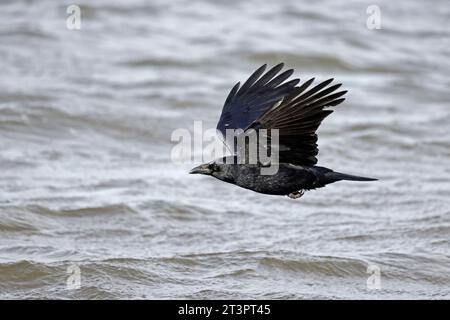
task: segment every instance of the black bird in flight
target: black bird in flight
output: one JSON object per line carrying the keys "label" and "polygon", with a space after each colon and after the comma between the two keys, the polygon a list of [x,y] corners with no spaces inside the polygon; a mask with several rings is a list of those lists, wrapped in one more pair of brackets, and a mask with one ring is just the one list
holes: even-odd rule
{"label": "black bird in flight", "polygon": [[[290,69],[280,73],[285,64],[280,63],[265,73],[267,65],[263,65],[254,72],[241,87],[239,81],[231,90],[225,102],[217,127],[222,136],[226,136],[227,129],[242,129],[244,134],[252,130],[258,133],[267,128],[265,136],[270,141],[270,129],[278,129],[278,169],[275,174],[261,174],[261,169],[269,165],[259,161],[249,162],[248,156],[244,161],[237,159],[243,148],[238,148],[234,155],[215,160],[192,169],[189,173],[210,175],[220,180],[260,193],[274,195],[287,195],[291,198],[300,198],[306,190],[316,189],[341,180],[364,181],[372,181],[377,179],[368,178],[340,173],[324,167],[316,166],[318,152],[316,131],[324,118],[333,112],[326,108],[336,106],[344,101],[342,97],[347,91],[336,91],[342,84],[330,85],[334,79],[327,80],[311,87],[314,78],[299,85],[300,79],[295,79],[285,82],[293,74],[294,70]],[[235,140],[231,141],[225,138],[224,142],[234,150],[235,146]],[[265,147],[270,152],[269,141]]]}

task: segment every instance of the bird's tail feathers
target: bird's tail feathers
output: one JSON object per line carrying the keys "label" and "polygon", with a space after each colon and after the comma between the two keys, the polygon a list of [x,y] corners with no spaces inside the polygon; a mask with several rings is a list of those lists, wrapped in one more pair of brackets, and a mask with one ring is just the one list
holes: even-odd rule
{"label": "bird's tail feathers", "polygon": [[379,179],[365,177],[352,175],[341,173],[332,171],[325,174],[325,175],[328,179],[337,181],[341,180],[358,181],[375,181]]}

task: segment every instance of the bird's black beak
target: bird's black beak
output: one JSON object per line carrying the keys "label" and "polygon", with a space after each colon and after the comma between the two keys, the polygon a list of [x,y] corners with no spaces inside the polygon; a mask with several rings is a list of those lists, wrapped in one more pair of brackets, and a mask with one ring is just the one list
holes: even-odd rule
{"label": "bird's black beak", "polygon": [[210,175],[212,172],[209,166],[209,164],[203,164],[201,165],[196,167],[190,170],[189,174],[199,174]]}

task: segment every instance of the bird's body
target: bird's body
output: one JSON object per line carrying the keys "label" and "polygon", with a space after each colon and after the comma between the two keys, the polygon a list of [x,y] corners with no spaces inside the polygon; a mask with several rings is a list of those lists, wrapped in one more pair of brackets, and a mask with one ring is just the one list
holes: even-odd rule
{"label": "bird's body", "polygon": [[[337,173],[328,168],[317,166],[310,167],[294,165],[286,163],[281,163],[278,172],[273,175],[261,175],[259,165],[232,165],[230,166],[235,172],[236,179],[235,184],[240,187],[252,190],[259,193],[274,195],[289,195],[301,191],[305,191],[323,187],[328,184],[341,180],[369,181],[374,179],[353,176]],[[279,184],[281,180],[283,183]]]}
{"label": "bird's body", "polygon": [[341,180],[364,181],[372,181],[374,179],[350,175],[339,173],[327,168],[318,166],[307,166],[295,165],[288,163],[280,163],[277,172],[272,175],[265,175],[261,174],[261,164],[221,164],[213,163],[203,165],[196,168],[199,172],[203,170],[203,174],[209,174],[218,179],[259,193],[273,195],[289,195],[294,199],[299,191],[301,195],[304,191],[323,187],[328,184]]}
{"label": "bird's body", "polygon": [[[262,172],[268,165],[259,159],[252,163],[245,155],[249,150],[248,143],[237,147],[235,154],[194,168],[191,173],[210,175],[220,180],[260,193],[274,195],[287,195],[292,198],[297,198],[303,195],[304,191],[323,187],[328,184],[341,180],[370,181],[375,179],[343,174],[324,167],[316,166],[318,152],[316,131],[322,120],[333,111],[324,108],[337,105],[344,101],[342,97],[347,91],[335,92],[341,84],[329,86],[333,79],[327,80],[308,90],[314,79],[309,80],[298,87],[299,79],[295,79],[285,82],[292,74],[292,69],[279,74],[284,64],[279,64],[264,74],[265,65],[256,70],[242,86],[238,82],[232,89],[226,100],[217,128],[225,138],[224,142],[234,150],[236,141],[230,140],[227,134],[229,129],[240,130],[244,133],[252,132],[261,133],[269,142],[262,147],[266,153],[278,152],[278,162],[269,164],[276,165],[277,169],[268,174]],[[280,141],[275,145],[270,144],[272,138]],[[277,130],[278,138],[274,136],[275,129]],[[259,137],[257,143],[260,151]]]}
{"label": "bird's body", "polygon": [[[315,175],[315,167],[305,167],[293,165],[292,164],[280,163],[278,172],[273,175],[261,175],[259,165],[250,165],[240,164],[230,166],[235,172],[235,184],[240,187],[260,193],[272,195],[287,195],[300,190],[308,190],[319,187],[318,183],[320,179],[319,175]],[[279,184],[281,180],[283,183]]]}

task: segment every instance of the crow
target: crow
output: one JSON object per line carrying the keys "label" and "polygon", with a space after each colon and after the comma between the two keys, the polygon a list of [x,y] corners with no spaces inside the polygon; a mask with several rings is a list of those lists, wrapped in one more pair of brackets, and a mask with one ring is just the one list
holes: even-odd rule
{"label": "crow", "polygon": [[[266,72],[266,64],[257,69],[241,87],[240,81],[233,87],[227,97],[218,123],[217,128],[225,143],[232,151],[233,155],[220,158],[192,169],[189,173],[208,175],[229,183],[260,193],[272,195],[286,195],[293,199],[301,198],[305,191],[323,187],[328,184],[343,180],[360,181],[372,181],[376,179],[339,173],[324,167],[316,166],[318,151],[316,132],[323,119],[333,112],[327,108],[336,106],[344,101],[342,97],[347,91],[337,91],[341,84],[330,85],[334,79],[329,79],[313,86],[314,78],[300,84],[300,78],[287,81],[295,71],[291,69],[281,72],[285,63],[280,63]],[[262,133],[267,140],[263,147],[268,153],[277,152],[278,156],[277,169],[274,174],[262,174],[262,169],[273,164],[258,159],[252,162],[247,154],[249,141],[245,140],[244,147],[236,145],[236,136],[232,139],[228,139],[228,130],[239,130],[241,136],[250,132]],[[274,147],[271,143],[274,129],[277,129],[278,142]],[[260,135],[258,135],[258,147],[262,144]]]}

